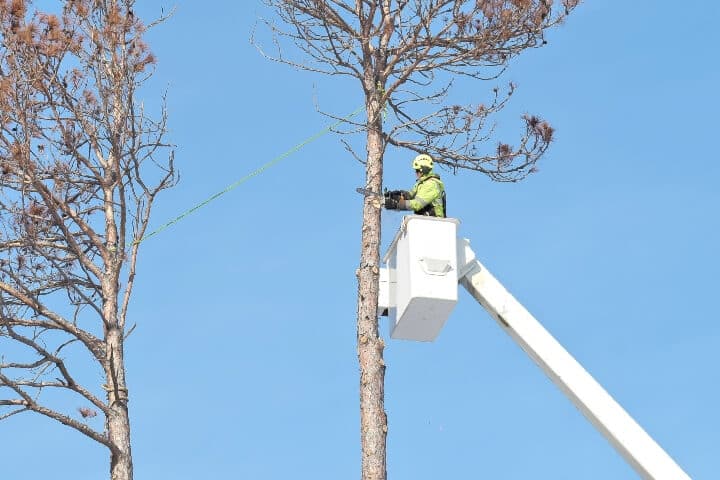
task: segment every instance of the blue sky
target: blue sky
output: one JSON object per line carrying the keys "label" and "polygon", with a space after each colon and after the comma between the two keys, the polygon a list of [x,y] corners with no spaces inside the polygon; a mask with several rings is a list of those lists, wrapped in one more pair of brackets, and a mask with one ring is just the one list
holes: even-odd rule
{"label": "blue sky", "polygon": [[[519,84],[511,103],[499,119],[498,138],[513,141],[525,112],[542,114],[557,129],[556,141],[534,176],[518,184],[496,184],[481,175],[440,171],[447,186],[449,214],[460,219],[460,235],[470,239],[478,257],[694,479],[718,479],[720,328],[716,306],[720,161],[714,143],[719,108],[720,58],[715,49],[719,4],[694,0],[680,3],[614,0],[583,3],[565,25],[551,32],[548,46],[519,56],[502,80]],[[139,325],[126,345],[136,479],[173,478],[324,479],[360,477],[358,378],[355,337],[356,286],[362,199],[354,190],[365,182],[362,167],[345,152],[337,137],[327,135],[143,244],[131,320]],[[389,417],[388,476],[391,480],[468,479],[634,479],[638,476],[471,297],[462,291],[458,305],[435,343],[387,341],[386,409]],[[147,37],[160,63],[144,93],[149,104],[167,88],[171,134],[182,183],[158,200],[153,226],[158,226],[319,131],[328,123],[313,106],[344,116],[363,103],[359,84],[293,70],[263,59],[248,42],[254,23],[264,11],[260,2],[177,2],[175,16]],[[75,432],[31,415],[20,415],[1,423],[0,478],[98,479],[107,474],[105,451]],[[390,149],[386,155],[385,184],[407,189],[413,181],[409,153]],[[483,101],[494,83],[464,84],[457,95],[469,102]],[[383,246],[391,241],[402,215],[393,211],[383,215]],[[138,7],[147,19],[174,4],[151,0]]]}

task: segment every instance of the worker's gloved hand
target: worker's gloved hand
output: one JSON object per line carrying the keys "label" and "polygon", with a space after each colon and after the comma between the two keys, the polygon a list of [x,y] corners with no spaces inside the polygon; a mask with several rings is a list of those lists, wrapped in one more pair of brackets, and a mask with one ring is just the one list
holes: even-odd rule
{"label": "worker's gloved hand", "polygon": [[399,200],[390,196],[389,196],[385,198],[384,208],[391,210],[395,210],[399,208],[398,207]]}

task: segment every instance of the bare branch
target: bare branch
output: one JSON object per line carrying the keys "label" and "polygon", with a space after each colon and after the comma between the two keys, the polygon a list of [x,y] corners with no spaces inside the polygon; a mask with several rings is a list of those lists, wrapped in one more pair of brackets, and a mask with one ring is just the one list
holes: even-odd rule
{"label": "bare branch", "polygon": [[[388,144],[413,151],[430,153],[454,171],[465,169],[482,172],[498,181],[517,181],[535,171],[535,164],[547,150],[552,139],[550,124],[534,116],[524,117],[525,129],[508,153],[505,142],[496,143],[495,152],[478,148],[489,141],[495,128],[487,119],[502,109],[507,100],[496,101],[491,105],[446,106],[432,112],[424,107],[447,97],[452,82],[437,86],[442,80],[460,76],[478,80],[496,79],[505,71],[510,61],[522,51],[546,44],[544,32],[562,22],[579,2],[571,0],[564,1],[559,9],[546,0],[482,1],[453,0],[384,2],[380,1],[265,0],[287,29],[283,29],[270,20],[263,20],[276,48],[274,56],[266,53],[253,33],[252,41],[265,57],[299,68],[331,75],[349,75],[361,81],[366,95],[379,94],[381,103],[389,105],[396,122],[383,121],[387,126],[384,136]],[[294,60],[286,56],[281,48],[281,39],[289,40],[302,55],[302,60]],[[436,90],[422,91],[434,85]]]}

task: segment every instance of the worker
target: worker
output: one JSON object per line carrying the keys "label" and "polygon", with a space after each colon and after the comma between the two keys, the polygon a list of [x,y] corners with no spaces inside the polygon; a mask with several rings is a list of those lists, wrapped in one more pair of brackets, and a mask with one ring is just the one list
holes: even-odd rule
{"label": "worker", "polygon": [[395,210],[412,210],[415,214],[420,215],[439,217],[446,217],[446,199],[444,185],[439,175],[433,172],[433,158],[427,154],[420,154],[412,161],[412,167],[415,171],[417,180],[413,188],[409,191],[396,191],[390,192],[386,196],[384,205],[386,209]]}

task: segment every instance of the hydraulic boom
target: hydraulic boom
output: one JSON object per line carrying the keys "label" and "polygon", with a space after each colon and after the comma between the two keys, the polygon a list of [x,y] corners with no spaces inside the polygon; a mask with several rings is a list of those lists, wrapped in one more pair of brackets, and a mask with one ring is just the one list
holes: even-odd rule
{"label": "hydraulic boom", "polygon": [[466,239],[458,239],[458,258],[459,282],[491,315],[510,336],[535,362],[639,474],[645,480],[689,480],[690,478],[678,465],[566,350],[500,283],[476,258]]}

